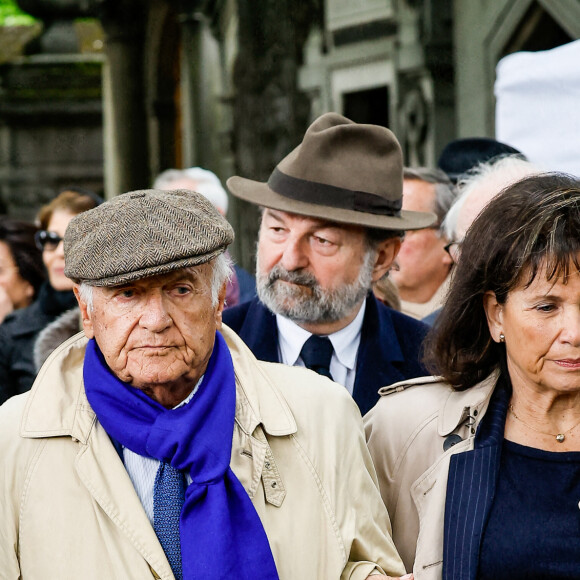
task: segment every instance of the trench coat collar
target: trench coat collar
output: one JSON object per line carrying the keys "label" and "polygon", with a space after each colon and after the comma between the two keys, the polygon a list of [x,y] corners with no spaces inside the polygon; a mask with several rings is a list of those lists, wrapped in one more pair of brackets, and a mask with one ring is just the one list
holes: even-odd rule
{"label": "trench coat collar", "polygon": [[[23,416],[20,435],[31,438],[39,438],[68,435],[84,444],[87,442],[96,417],[86,397],[82,377],[82,365],[87,339],[79,333],[62,344],[53,354],[42,368],[31,390]],[[262,369],[251,352],[234,332],[224,325],[222,332],[233,358],[237,389],[236,406],[236,420],[245,433],[252,434],[257,425],[261,424],[265,432],[274,436],[284,436],[297,432],[296,422],[288,405],[277,388]]]}
{"label": "trench coat collar", "polygon": [[443,407],[442,413],[439,415],[437,428],[439,435],[445,437],[457,429],[467,419],[471,418],[474,426],[478,423],[477,416],[481,417],[488,406],[499,375],[498,371],[493,371],[486,379],[474,386],[464,391],[452,391],[448,396]]}
{"label": "trench coat collar", "polygon": [[236,420],[246,433],[251,434],[259,423],[266,433],[273,436],[284,436],[296,433],[297,425],[289,406],[279,390],[263,370],[263,363],[259,363],[248,347],[244,343],[229,327],[223,324],[221,332],[226,341],[233,359],[237,390]]}
{"label": "trench coat collar", "polygon": [[[439,435],[445,437],[464,425],[466,420],[471,418],[474,429],[479,422],[479,419],[484,413],[487,408],[499,375],[499,371],[494,371],[485,379],[471,388],[464,391],[450,391],[445,400],[438,418],[437,429]],[[426,385],[446,382],[441,376],[426,376],[401,381],[382,388],[378,391],[381,396],[387,396],[394,393],[403,391],[417,385]]]}

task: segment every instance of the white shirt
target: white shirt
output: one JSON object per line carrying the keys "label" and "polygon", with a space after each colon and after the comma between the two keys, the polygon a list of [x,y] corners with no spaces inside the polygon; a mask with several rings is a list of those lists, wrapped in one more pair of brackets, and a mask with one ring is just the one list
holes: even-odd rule
{"label": "white shirt", "polygon": [[[139,498],[152,525],[154,518],[154,487],[156,475],[160,464],[159,460],[153,458],[142,456],[123,446],[123,459],[125,467],[133,484]],[[189,403],[197,391],[203,379],[202,376],[189,396],[173,409],[176,409]],[[191,483],[191,477],[189,473],[186,473],[186,481],[188,485]]]}
{"label": "white shirt", "polygon": [[[333,353],[329,369],[334,381],[344,386],[352,396],[354,386],[358,349],[360,344],[362,327],[366,305],[366,301],[363,301],[360,310],[352,322],[341,330],[328,335],[333,347]],[[279,360],[285,364],[292,366],[305,366],[300,356],[300,352],[305,342],[312,334],[292,321],[280,315],[276,315],[279,338],[278,344]]]}

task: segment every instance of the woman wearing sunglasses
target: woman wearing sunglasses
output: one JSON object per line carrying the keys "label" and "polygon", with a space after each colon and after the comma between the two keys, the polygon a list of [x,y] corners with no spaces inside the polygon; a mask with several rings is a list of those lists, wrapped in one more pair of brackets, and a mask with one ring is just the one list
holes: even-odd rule
{"label": "woman wearing sunglasses", "polygon": [[81,190],[65,190],[49,203],[41,208],[37,219],[40,229],[35,235],[36,246],[42,251],[42,258],[48,278],[41,286],[36,299],[31,305],[8,315],[0,326],[0,404],[10,397],[29,390],[36,376],[36,370],[33,358],[34,343],[39,333],[49,324],[67,310],[76,307],[76,300],[72,291],[73,284],[64,274],[64,257],[62,240],[69,222],[76,215],[99,205],[99,198],[95,194]]}

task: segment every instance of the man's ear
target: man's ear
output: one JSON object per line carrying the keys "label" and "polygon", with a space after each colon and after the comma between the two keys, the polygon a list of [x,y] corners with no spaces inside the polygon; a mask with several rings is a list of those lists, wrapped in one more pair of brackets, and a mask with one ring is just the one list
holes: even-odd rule
{"label": "man's ear", "polygon": [[486,315],[489,329],[492,339],[496,342],[500,343],[500,335],[503,330],[503,307],[497,300],[495,293],[490,290],[483,295],[483,305]]}
{"label": "man's ear", "polygon": [[222,286],[218,295],[218,305],[217,303],[215,314],[216,330],[220,330],[222,325],[222,316],[225,305],[225,300],[227,288],[227,280]]}
{"label": "man's ear", "polygon": [[447,239],[443,237],[441,239],[443,246],[443,254],[442,258],[443,264],[449,267],[450,268],[453,266],[454,262],[451,256],[444,248],[447,243]]}
{"label": "man's ear", "polygon": [[92,310],[88,307],[87,303],[82,300],[79,290],[79,285],[75,284],[73,287],[73,291],[79,305],[81,313],[81,318],[84,332],[87,338],[91,339],[94,338],[94,332],[92,316]]}
{"label": "man's ear", "polygon": [[399,236],[387,239],[380,242],[377,248],[377,253],[372,275],[372,281],[375,282],[381,278],[387,273],[394,261],[401,247],[402,240]]}

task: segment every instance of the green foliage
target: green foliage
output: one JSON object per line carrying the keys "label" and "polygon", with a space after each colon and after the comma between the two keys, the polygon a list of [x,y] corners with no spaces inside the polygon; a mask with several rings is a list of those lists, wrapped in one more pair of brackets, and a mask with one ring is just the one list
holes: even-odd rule
{"label": "green foliage", "polygon": [[38,22],[35,18],[24,12],[20,9],[15,0],[0,0],[0,26],[28,26]]}

